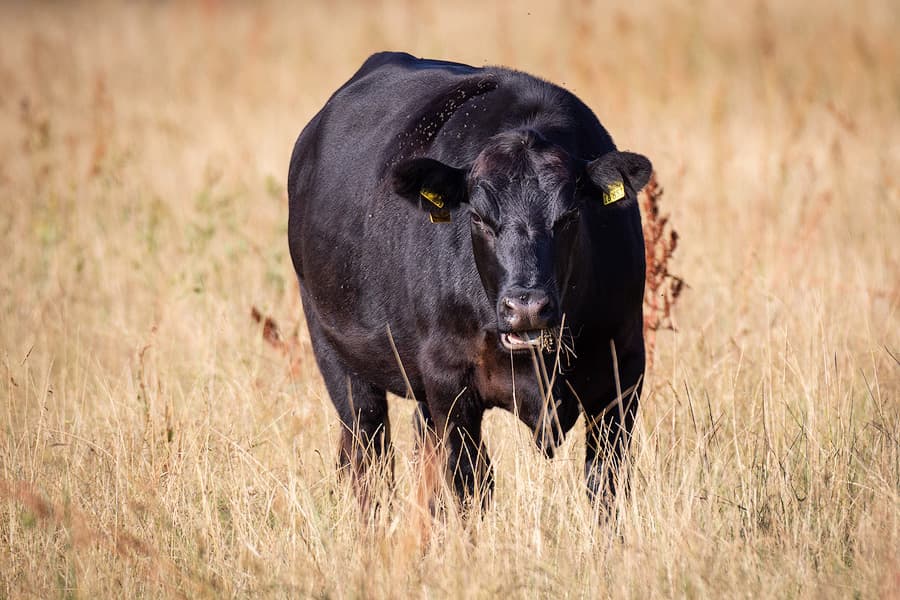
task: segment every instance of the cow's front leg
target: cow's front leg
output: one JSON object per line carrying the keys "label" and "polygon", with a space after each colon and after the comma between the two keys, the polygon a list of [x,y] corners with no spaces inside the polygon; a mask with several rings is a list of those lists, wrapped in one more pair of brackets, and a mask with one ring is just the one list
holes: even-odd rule
{"label": "cow's front leg", "polygon": [[382,391],[362,383],[356,385],[352,379],[348,378],[347,388],[355,391],[351,401],[339,407],[339,412],[342,424],[338,461],[338,466],[341,473],[350,473],[364,512],[368,510],[374,486],[378,481],[386,481],[390,486],[393,481],[393,456],[391,452],[391,439],[386,400]]}
{"label": "cow's front leg", "polygon": [[607,510],[611,507],[621,483],[625,478],[626,457],[632,435],[641,387],[640,380],[635,384],[622,390],[621,397],[614,392],[608,402],[595,413],[586,413],[586,449],[584,470],[588,496],[593,503],[598,503],[603,510]]}
{"label": "cow's front leg", "polygon": [[[342,426],[340,436],[338,459],[339,473],[351,477],[363,514],[368,514],[372,505],[375,484],[383,480],[392,483],[393,477],[393,460],[386,392],[359,376],[345,364],[324,333],[315,315],[307,312],[307,319],[316,359],[331,399],[338,413]],[[309,305],[308,299],[304,298],[305,305]]]}
{"label": "cow's front leg", "polygon": [[466,513],[471,507],[480,504],[483,508],[489,504],[494,485],[493,470],[481,433],[481,429],[484,409],[471,392],[464,392],[448,399],[446,407],[442,401],[437,407],[434,402],[429,402],[438,444],[446,458],[448,481]]}

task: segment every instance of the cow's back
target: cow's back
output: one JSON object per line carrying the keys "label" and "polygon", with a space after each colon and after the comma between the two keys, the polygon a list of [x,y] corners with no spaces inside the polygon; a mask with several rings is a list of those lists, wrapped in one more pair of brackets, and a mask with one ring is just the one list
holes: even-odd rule
{"label": "cow's back", "polygon": [[[296,142],[291,159],[288,180],[290,249],[299,276],[304,276],[302,242],[320,222],[328,222],[329,226],[360,227],[363,213],[370,213],[377,186],[383,181],[383,172],[396,152],[401,131],[443,90],[450,89],[479,70],[471,67],[439,61],[421,61],[407,54],[384,52],[371,56],[353,76],[333,94],[324,107],[303,130]],[[385,207],[393,214],[390,219],[393,223],[406,207]]]}
{"label": "cow's back", "polygon": [[[307,185],[311,183],[321,184],[353,165],[353,180],[371,190],[385,164],[385,154],[394,148],[397,135],[437,97],[468,79],[476,77],[480,69],[454,63],[418,60],[407,54],[382,52],[374,55],[337,91],[303,131],[297,141],[292,155],[288,185],[289,193],[309,192]],[[316,171],[307,184],[300,180],[301,173],[314,166]],[[292,197],[291,208],[297,206]]]}

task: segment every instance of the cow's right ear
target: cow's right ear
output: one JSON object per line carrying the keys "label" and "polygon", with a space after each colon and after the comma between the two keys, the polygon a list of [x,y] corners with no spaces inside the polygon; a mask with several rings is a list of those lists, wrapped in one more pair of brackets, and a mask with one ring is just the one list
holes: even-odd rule
{"label": "cow's right ear", "polygon": [[396,193],[424,209],[431,211],[433,221],[438,212],[437,218],[441,218],[452,209],[467,201],[467,191],[466,170],[453,167],[436,160],[428,158],[417,158],[404,161],[393,167],[391,174],[391,185]]}

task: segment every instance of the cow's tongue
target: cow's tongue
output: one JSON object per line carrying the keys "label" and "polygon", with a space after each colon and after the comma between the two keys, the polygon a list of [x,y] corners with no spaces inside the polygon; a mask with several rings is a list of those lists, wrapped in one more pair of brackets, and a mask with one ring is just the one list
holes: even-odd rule
{"label": "cow's tongue", "polygon": [[523,348],[540,345],[542,330],[533,330],[531,331],[526,331],[505,333],[500,336],[504,346],[510,349]]}
{"label": "cow's tongue", "polygon": [[533,331],[529,331],[517,332],[508,334],[509,339],[515,343],[524,343],[537,340],[540,336],[541,333],[538,329]]}

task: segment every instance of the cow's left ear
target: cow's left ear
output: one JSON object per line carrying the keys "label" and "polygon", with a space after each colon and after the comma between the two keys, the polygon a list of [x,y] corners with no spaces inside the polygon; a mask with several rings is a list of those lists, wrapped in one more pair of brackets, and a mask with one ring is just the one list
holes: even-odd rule
{"label": "cow's left ear", "polygon": [[417,158],[404,161],[393,167],[391,174],[391,186],[396,193],[431,213],[433,222],[437,216],[438,219],[449,218],[449,210],[454,209],[467,200],[467,191],[466,170],[450,166],[431,158]]}
{"label": "cow's left ear", "polygon": [[586,173],[593,184],[603,193],[603,204],[610,204],[625,197],[624,186],[625,181],[637,193],[647,184],[652,172],[652,165],[648,158],[639,154],[627,152],[612,151],[588,163],[585,167]]}

